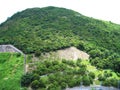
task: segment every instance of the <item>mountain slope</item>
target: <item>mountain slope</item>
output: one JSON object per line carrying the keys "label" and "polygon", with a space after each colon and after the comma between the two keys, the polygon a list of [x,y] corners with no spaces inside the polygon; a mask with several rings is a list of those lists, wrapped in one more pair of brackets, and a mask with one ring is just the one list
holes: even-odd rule
{"label": "mountain slope", "polygon": [[75,45],[79,46],[79,44],[87,42],[99,46],[109,49],[113,50],[119,53],[120,51],[120,39],[119,41],[120,35],[120,25],[118,25],[108,22],[98,20],[84,16],[78,13],[71,10],[66,9],[62,8],[52,7],[47,7],[43,8],[37,8],[27,9],[21,12],[19,12],[14,15],[5,22],[0,26],[0,44],[9,43],[14,45],[20,49],[27,53],[36,52],[37,50],[44,51],[55,50],[57,49]]}
{"label": "mountain slope", "polygon": [[58,50],[59,49],[63,49],[72,46],[74,46],[81,50],[86,52],[91,55],[90,56],[90,62],[98,68],[102,68],[107,69],[109,68],[114,70],[120,72],[120,25],[115,24],[111,22],[103,21],[84,16],[74,11],[63,8],[53,7],[49,6],[51,7],[39,8],[35,8],[27,9],[21,12],[19,12],[15,14],[7,20],[7,21],[0,25],[0,44],[12,44],[18,48],[26,53],[35,53],[36,56],[40,56],[41,53]]}

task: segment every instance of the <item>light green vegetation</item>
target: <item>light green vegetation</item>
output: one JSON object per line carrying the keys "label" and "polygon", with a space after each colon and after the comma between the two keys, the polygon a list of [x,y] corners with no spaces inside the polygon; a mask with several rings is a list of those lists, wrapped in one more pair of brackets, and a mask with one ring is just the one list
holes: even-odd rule
{"label": "light green vegetation", "polygon": [[[101,75],[105,76],[106,79],[115,79],[120,80],[120,76],[116,74],[119,74],[117,73],[116,73],[110,69],[98,69],[94,66],[92,66],[90,62],[87,60],[82,60],[81,64],[82,63],[84,65],[86,65],[87,69],[89,72],[93,72],[95,75],[94,83],[95,82],[94,84],[99,85],[100,84],[100,80],[98,80],[99,77],[97,76]],[[107,76],[106,74],[107,72]]]}
{"label": "light green vegetation", "polygon": [[23,56],[18,53],[0,53],[0,90],[20,90],[21,84],[20,86],[20,81],[21,77],[23,74],[23,69],[24,71],[23,66]]}
{"label": "light green vegetation", "polygon": [[[102,85],[107,86],[112,86],[117,87],[117,82],[120,78],[116,73],[110,70],[102,70],[96,69],[96,67],[91,65],[89,61],[85,60],[78,60],[74,61],[66,60],[58,60],[56,59],[52,60],[49,58],[50,59],[45,59],[41,60],[38,62],[34,62],[34,64],[30,66],[32,67],[36,66],[36,70],[35,68],[31,73],[29,73],[23,76],[21,81],[22,86],[26,87],[30,87],[37,90],[42,89],[49,90],[58,89],[56,90],[61,90],[67,87],[70,87],[79,86],[82,81],[83,83],[83,85],[87,86],[95,84],[99,86],[102,81]],[[112,80],[113,80],[113,82],[109,82]],[[102,78],[101,76],[102,74]],[[106,83],[107,81],[107,85]]]}

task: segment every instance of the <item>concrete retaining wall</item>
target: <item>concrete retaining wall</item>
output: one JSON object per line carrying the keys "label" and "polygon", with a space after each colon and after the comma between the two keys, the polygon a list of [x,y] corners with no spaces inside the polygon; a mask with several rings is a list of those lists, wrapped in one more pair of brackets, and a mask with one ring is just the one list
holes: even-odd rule
{"label": "concrete retaining wall", "polygon": [[21,51],[12,45],[0,45],[0,50],[1,54],[3,52],[16,52],[23,53]]}

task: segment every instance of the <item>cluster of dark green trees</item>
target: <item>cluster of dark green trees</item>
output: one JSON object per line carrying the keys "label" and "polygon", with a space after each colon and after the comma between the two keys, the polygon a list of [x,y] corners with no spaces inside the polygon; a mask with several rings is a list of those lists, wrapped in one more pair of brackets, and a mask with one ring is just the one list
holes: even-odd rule
{"label": "cluster of dark green trees", "polygon": [[[108,71],[105,71],[103,74],[102,73],[98,75],[98,80],[101,82],[102,85],[104,86],[113,86],[113,87],[118,87],[118,79],[117,78],[114,78],[112,77],[113,76],[113,73],[111,71],[109,72]],[[118,75],[119,76],[119,75]],[[112,77],[112,78],[111,78]]]}
{"label": "cluster of dark green trees", "polygon": [[[87,70],[85,65],[81,63],[81,60],[74,61],[64,60],[61,61],[55,60],[50,61],[47,60],[39,62],[36,65],[36,69],[34,70],[30,73],[28,73],[22,76],[21,81],[21,85],[24,87],[30,87],[36,90],[36,89],[45,90],[62,90],[68,87],[73,88],[71,87],[80,86],[80,85],[82,82],[84,86],[88,86],[94,82],[96,77],[99,81],[103,83],[100,83],[104,86],[112,86],[117,87],[118,85],[118,80],[117,78],[113,78],[113,71],[104,71],[104,73],[101,73],[97,76],[95,76],[95,73]],[[119,73],[118,73],[117,74],[119,77],[120,75]]]}
{"label": "cluster of dark green trees", "polygon": [[97,67],[97,68],[104,69],[110,69],[116,72],[120,72],[120,55],[119,54],[114,52],[110,50],[108,50],[104,48],[94,48],[89,51],[88,52],[90,55],[90,60],[91,64]]}
{"label": "cluster of dark green trees", "polygon": [[65,60],[59,61],[56,60],[52,61],[47,61],[49,60],[45,61],[39,62],[39,64],[37,64],[37,69],[36,69],[31,73],[29,73],[23,76],[21,80],[21,82],[22,86],[26,86],[26,87],[30,86],[34,89],[38,89],[38,88],[42,90],[42,89],[49,90],[59,90],[64,89],[68,87],[70,87],[79,86],[82,81],[83,83],[83,85],[88,86],[93,83],[94,77],[95,79],[95,74],[92,72],[87,71],[86,69],[86,65],[81,64],[81,60],[77,60],[76,62],[72,61]]}

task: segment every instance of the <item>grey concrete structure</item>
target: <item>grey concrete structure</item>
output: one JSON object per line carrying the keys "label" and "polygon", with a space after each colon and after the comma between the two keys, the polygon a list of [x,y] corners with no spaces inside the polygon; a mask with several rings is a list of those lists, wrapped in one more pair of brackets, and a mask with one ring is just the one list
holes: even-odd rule
{"label": "grey concrete structure", "polygon": [[0,52],[17,52],[23,54],[22,51],[21,51],[12,45],[0,45]]}

